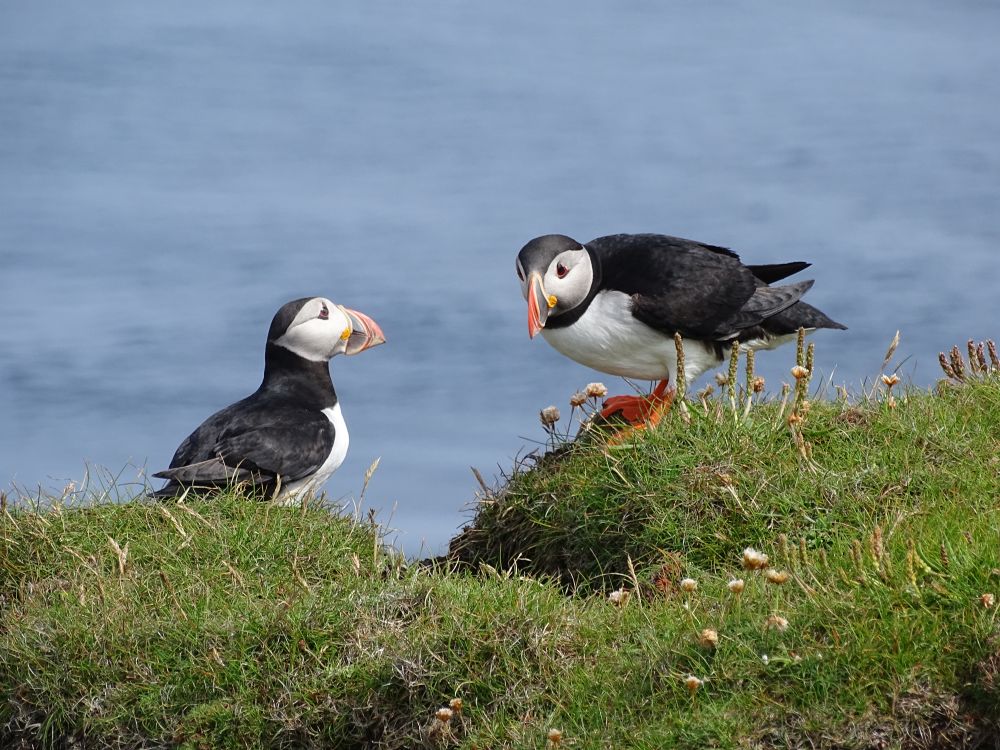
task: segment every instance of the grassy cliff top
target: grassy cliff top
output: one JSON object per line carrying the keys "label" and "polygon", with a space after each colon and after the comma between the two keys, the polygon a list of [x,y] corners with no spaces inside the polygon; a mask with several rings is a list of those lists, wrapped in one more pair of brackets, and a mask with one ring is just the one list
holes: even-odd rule
{"label": "grassy cliff top", "polygon": [[146,503],[0,512],[0,747],[658,748],[663,747],[996,747],[1000,709],[1000,377],[971,373],[930,393],[882,385],[862,398],[809,401],[801,394],[746,404],[753,387],[690,400],[655,429],[612,438],[596,430],[513,473],[506,485],[482,497],[473,525],[453,541],[453,562],[416,565],[381,547],[377,529],[340,517],[318,503],[293,510],[249,502],[237,495],[165,505]]}

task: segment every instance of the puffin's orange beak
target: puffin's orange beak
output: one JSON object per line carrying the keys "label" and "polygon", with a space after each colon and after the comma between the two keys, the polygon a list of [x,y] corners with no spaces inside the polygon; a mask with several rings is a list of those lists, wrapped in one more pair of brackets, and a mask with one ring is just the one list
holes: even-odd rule
{"label": "puffin's orange beak", "polygon": [[551,297],[546,295],[540,274],[534,271],[529,278],[528,285],[528,323],[529,337],[534,338],[544,327],[551,307],[555,307],[556,301],[555,296]]}
{"label": "puffin's orange beak", "polygon": [[385,337],[381,329],[376,322],[366,315],[343,306],[343,311],[348,317],[352,327],[352,331],[348,338],[345,354],[350,355],[356,354],[367,349],[385,342]]}

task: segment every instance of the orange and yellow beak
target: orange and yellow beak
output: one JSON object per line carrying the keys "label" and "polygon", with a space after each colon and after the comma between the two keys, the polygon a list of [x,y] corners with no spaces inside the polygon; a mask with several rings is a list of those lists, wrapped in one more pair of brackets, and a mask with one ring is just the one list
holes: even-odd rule
{"label": "orange and yellow beak", "polygon": [[529,276],[527,297],[528,307],[528,323],[529,337],[533,338],[544,328],[550,309],[556,305],[557,301],[555,296],[546,295],[540,273],[534,272]]}
{"label": "orange and yellow beak", "polygon": [[372,347],[376,346],[385,342],[385,337],[381,329],[376,322],[366,315],[351,309],[344,307],[342,309],[349,319],[352,330],[348,338],[345,354],[353,355]]}

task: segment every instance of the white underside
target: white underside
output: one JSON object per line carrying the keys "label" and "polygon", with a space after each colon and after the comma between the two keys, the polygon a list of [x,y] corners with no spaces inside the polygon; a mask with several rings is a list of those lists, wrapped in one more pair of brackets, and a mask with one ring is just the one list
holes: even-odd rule
{"label": "white underside", "polygon": [[334,442],[330,453],[324,462],[313,475],[304,479],[290,483],[283,488],[277,500],[284,504],[295,504],[307,493],[316,493],[345,460],[349,444],[349,435],[339,402],[332,407],[323,410],[324,415],[329,419],[335,431]]}
{"label": "white underside", "polygon": [[[543,328],[542,334],[548,343],[565,356],[601,372],[642,380],[676,380],[676,345],[673,339],[634,318],[631,311],[631,297],[619,291],[605,291],[597,294],[581,317],[573,324],[564,328]],[[685,380],[691,382],[700,375],[722,363],[713,345],[689,340],[684,340]],[[747,341],[744,346],[755,349],[770,349],[796,337],[794,335]]]}

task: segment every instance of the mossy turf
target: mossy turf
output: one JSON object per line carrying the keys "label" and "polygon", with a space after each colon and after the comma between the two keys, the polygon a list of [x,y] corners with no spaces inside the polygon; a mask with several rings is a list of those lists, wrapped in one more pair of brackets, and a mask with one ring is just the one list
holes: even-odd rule
{"label": "mossy turf", "polygon": [[[226,495],[210,501],[5,511],[0,518],[0,747],[36,747],[338,748],[995,747],[1000,736],[1000,637],[996,601],[1000,591],[1000,381],[988,377],[931,393],[881,393],[858,403],[814,401],[794,431],[775,400],[734,409],[725,399],[689,402],[687,420],[677,410],[657,428],[611,442],[597,435],[524,467],[481,501],[472,527],[454,541],[454,561],[415,565],[379,545],[377,530],[313,505],[289,510]],[[743,569],[743,550],[750,545],[771,558],[761,570]],[[733,578],[744,580],[742,594],[729,590]]]}

